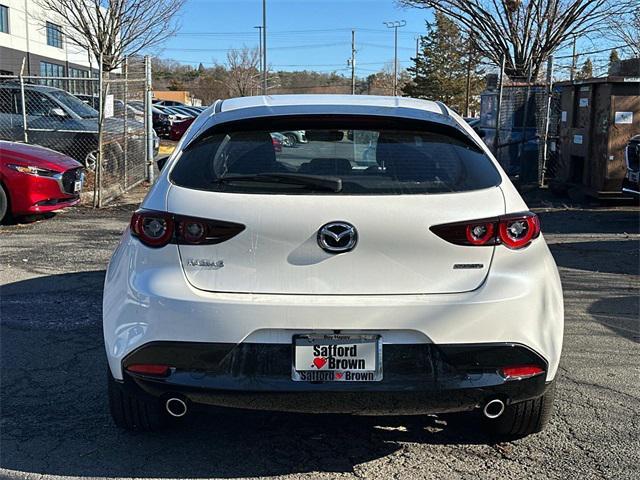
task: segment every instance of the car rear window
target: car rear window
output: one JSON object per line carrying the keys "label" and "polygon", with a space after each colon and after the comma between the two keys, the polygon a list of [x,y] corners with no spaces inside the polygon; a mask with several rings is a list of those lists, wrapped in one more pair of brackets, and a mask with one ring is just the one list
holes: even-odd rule
{"label": "car rear window", "polygon": [[[445,193],[483,189],[498,185],[501,179],[498,171],[484,152],[461,132],[454,128],[426,122],[405,122],[390,118],[363,121],[329,118],[311,121],[268,119],[221,124],[188,145],[170,174],[170,180],[180,186],[194,189],[235,193],[384,195]],[[335,188],[325,188],[328,180]]]}

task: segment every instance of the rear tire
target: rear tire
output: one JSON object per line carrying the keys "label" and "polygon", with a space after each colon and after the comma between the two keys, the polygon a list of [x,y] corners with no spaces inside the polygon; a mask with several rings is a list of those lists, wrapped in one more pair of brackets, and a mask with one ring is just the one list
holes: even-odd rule
{"label": "rear tire", "polygon": [[289,141],[291,147],[295,147],[298,142],[298,140],[295,134],[291,133],[289,133],[285,135]]}
{"label": "rear tire", "polygon": [[546,391],[544,395],[534,399],[506,406],[504,413],[496,419],[488,419],[483,417],[486,431],[490,434],[501,437],[518,438],[542,431],[548,423],[552,413],[555,393],[555,381],[553,381]]}
{"label": "rear tire", "polygon": [[116,381],[108,371],[108,392],[110,412],[114,422],[118,427],[132,431],[154,431],[159,430],[166,426],[167,420],[167,416],[160,401],[152,398],[144,398],[140,396],[133,395],[126,391],[122,384]]}

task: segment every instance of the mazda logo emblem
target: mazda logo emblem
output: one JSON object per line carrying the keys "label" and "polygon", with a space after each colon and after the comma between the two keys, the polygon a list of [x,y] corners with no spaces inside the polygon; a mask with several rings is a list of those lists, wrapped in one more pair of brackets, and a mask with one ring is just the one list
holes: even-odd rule
{"label": "mazda logo emblem", "polygon": [[343,253],[351,250],[356,246],[358,238],[357,229],[352,225],[345,222],[332,222],[326,224],[319,229],[317,239],[319,246],[325,251],[331,253]]}

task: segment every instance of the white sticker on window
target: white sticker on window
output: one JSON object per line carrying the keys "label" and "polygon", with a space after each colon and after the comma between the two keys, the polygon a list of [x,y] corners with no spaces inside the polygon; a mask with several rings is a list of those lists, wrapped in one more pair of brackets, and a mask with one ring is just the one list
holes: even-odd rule
{"label": "white sticker on window", "polygon": [[589,104],[589,99],[587,98],[580,98],[579,101],[579,106],[582,107],[587,107]]}
{"label": "white sticker on window", "polygon": [[573,143],[576,144],[582,144],[583,142],[583,136],[581,135],[574,135],[573,139]]}
{"label": "white sticker on window", "polygon": [[633,122],[633,112],[621,111],[616,111],[615,114],[615,124],[632,124]]}
{"label": "white sticker on window", "polygon": [[111,94],[110,95],[106,95],[105,99],[104,110],[104,116],[105,118],[109,118],[114,116],[114,96],[115,95]]}
{"label": "white sticker on window", "polygon": [[562,111],[561,114],[561,120],[562,122],[566,122],[567,120],[567,111]]}

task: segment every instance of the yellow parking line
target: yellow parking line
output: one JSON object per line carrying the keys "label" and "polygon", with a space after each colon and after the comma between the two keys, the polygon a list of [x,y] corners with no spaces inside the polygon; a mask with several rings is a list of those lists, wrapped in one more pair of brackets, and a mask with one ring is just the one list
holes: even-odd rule
{"label": "yellow parking line", "polygon": [[176,146],[171,145],[165,146],[161,145],[159,148],[159,152],[157,152],[161,155],[168,155],[172,153],[174,151],[175,147]]}

